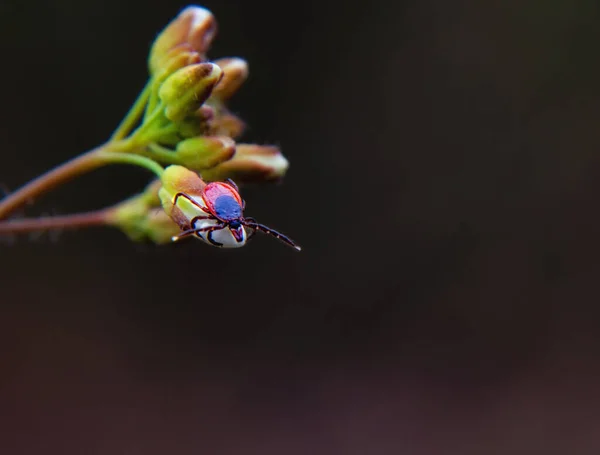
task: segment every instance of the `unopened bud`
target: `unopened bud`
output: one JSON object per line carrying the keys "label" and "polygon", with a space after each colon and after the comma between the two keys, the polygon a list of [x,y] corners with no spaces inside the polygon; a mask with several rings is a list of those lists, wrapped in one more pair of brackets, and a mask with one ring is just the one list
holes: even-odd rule
{"label": "unopened bud", "polygon": [[236,139],[240,137],[246,128],[246,124],[238,117],[230,112],[229,110],[221,100],[214,96],[214,89],[212,94],[203,107],[210,107],[214,113],[213,117],[207,123],[207,130],[204,134],[216,136],[227,136]]}
{"label": "unopened bud", "polygon": [[[185,138],[189,138],[207,134],[209,131],[209,125],[215,116],[215,110],[210,106],[204,103],[196,112],[177,123],[177,130],[181,137]],[[214,135],[222,135],[220,134],[211,134]]]}
{"label": "unopened bud", "polygon": [[180,230],[177,225],[164,211],[160,210],[161,205],[158,196],[158,191],[161,184],[159,180],[157,180],[149,185],[144,192],[129,199],[117,205],[110,213],[108,220],[110,224],[118,228],[122,231],[133,241],[140,242],[149,240],[157,244],[164,244],[170,242],[173,235],[176,235]]}
{"label": "unopened bud", "polygon": [[164,212],[178,225],[180,229],[187,229],[189,224],[189,220],[197,215],[198,210],[193,203],[188,200],[175,204],[175,200],[178,194],[182,194],[190,198],[199,197],[206,185],[198,174],[182,166],[176,165],[171,165],[166,168],[162,175],[161,180],[162,185],[158,193]]}
{"label": "unopened bud", "polygon": [[248,66],[246,61],[240,58],[225,58],[214,61],[223,71],[224,75],[213,91],[214,96],[222,100],[226,100],[235,94],[248,77]]}
{"label": "unopened bud", "polygon": [[182,10],[178,16],[170,22],[168,26],[161,32],[155,40],[150,51],[149,64],[151,74],[155,74],[164,62],[165,55],[174,47],[184,44],[189,44],[193,50],[204,56],[210,45],[217,31],[217,26],[216,21],[211,12],[204,8],[195,6],[191,6]]}
{"label": "unopened bud", "polygon": [[176,71],[172,74],[164,81],[159,90],[159,97],[165,106],[165,114],[168,119],[175,122],[182,120],[187,116],[198,110],[198,109],[210,95],[214,87],[219,81],[223,74],[219,67],[211,63],[201,63],[187,66]]}
{"label": "unopened bud", "polygon": [[230,137],[194,137],[179,142],[176,148],[176,156],[178,161],[189,169],[197,171],[201,171],[212,168],[232,158],[236,151],[236,144]]}
{"label": "unopened bud", "polygon": [[171,49],[166,53],[160,67],[156,71],[154,79],[154,83],[158,86],[169,76],[176,71],[187,66],[200,63],[202,60],[201,56],[187,44],[182,44]]}
{"label": "unopened bud", "polygon": [[226,136],[236,139],[242,135],[246,127],[246,125],[240,118],[235,115],[225,111],[213,119],[210,123],[210,134]]}
{"label": "unopened bud", "polygon": [[211,169],[202,172],[203,178],[208,181],[220,181],[230,178],[237,182],[244,183],[252,183],[276,180],[281,179],[285,174],[289,166],[289,162],[281,153],[278,147],[272,146],[264,146],[249,144],[237,144],[236,149],[236,153],[233,158],[218,165]]}

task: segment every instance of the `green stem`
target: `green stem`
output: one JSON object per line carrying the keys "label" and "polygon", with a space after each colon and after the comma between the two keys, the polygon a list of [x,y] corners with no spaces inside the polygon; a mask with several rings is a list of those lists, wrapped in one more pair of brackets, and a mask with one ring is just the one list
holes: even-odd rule
{"label": "green stem", "polygon": [[125,138],[133,128],[143,113],[148,101],[152,87],[152,80],[149,80],[146,85],[126,115],[112,135],[110,139],[113,141],[119,140]]}
{"label": "green stem", "polygon": [[149,130],[154,129],[158,129],[159,127],[158,123],[165,120],[163,113],[163,107],[161,102],[155,107],[154,107],[150,114],[145,117],[144,121],[132,134],[132,136],[141,140],[145,139],[144,134]]}
{"label": "green stem", "polygon": [[156,161],[164,163],[173,164],[182,164],[178,158],[175,151],[151,142],[143,153],[145,157],[146,156]]}
{"label": "green stem", "polygon": [[98,152],[98,157],[102,160],[104,160],[104,164],[108,164],[117,163],[137,165],[138,166],[143,167],[152,172],[159,178],[161,177],[164,170],[164,168],[155,161],[153,159],[139,155],[118,152],[104,151]]}
{"label": "green stem", "polygon": [[158,96],[158,88],[153,86],[155,85],[152,82],[149,96],[144,115],[144,120],[148,119],[155,111],[157,105],[159,101]]}
{"label": "green stem", "polygon": [[[114,143],[110,142],[104,145],[89,151],[60,165],[36,178],[0,201],[0,220],[5,218],[32,199],[78,176],[111,163],[125,163],[143,167],[161,177],[163,169],[159,164],[149,158],[123,152],[127,150],[125,146],[126,142],[120,142]],[[113,150],[123,150],[119,152]]]}
{"label": "green stem", "polygon": [[164,138],[177,133],[177,126],[174,124],[169,124],[161,128],[153,131],[152,130],[151,134],[146,134],[143,138],[143,142],[147,144],[151,143],[155,141],[159,141]]}

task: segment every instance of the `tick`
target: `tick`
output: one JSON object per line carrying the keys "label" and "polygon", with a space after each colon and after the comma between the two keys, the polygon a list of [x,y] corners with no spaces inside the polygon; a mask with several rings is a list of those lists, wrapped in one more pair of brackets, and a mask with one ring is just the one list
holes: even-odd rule
{"label": "tick", "polygon": [[[209,182],[198,195],[191,195],[181,192],[174,195],[173,206],[181,209],[186,215],[187,222],[182,226],[182,233],[172,238],[174,242],[193,235],[216,247],[231,248],[242,247],[258,231],[272,236],[299,251],[302,249],[291,239],[275,230],[257,222],[254,218],[244,217],[245,201],[240,197],[238,186],[230,179],[225,182]],[[184,203],[188,207],[183,207]]]}

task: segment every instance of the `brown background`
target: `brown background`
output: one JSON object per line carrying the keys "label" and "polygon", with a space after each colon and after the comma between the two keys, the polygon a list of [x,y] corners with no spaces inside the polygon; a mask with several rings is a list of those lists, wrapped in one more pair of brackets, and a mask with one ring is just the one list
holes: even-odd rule
{"label": "brown background", "polygon": [[[239,251],[220,251],[195,242],[168,247],[134,245],[118,232],[100,229],[8,241],[0,244],[0,454],[328,454],[596,454],[600,452],[599,325],[600,220],[598,216],[600,161],[599,5],[592,0],[398,1],[371,0],[358,7],[328,0],[297,2],[206,1],[221,26],[211,57],[240,56],[250,61],[251,77],[232,105],[251,125],[247,140],[280,144],[292,166],[283,186],[247,189],[248,214],[287,233],[306,248],[300,255],[266,237]],[[45,170],[106,139],[145,82],[146,53],[153,37],[186,3],[108,0],[101,2],[0,0],[0,157],[0,182],[13,189]],[[141,170],[111,167],[77,181],[28,207],[26,214],[75,212],[111,204],[142,188],[149,176]]]}

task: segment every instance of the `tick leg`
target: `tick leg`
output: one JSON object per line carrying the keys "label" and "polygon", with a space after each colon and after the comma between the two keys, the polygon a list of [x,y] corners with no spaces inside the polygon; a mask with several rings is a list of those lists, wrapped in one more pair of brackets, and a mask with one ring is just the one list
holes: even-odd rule
{"label": "tick leg", "polygon": [[210,226],[195,230],[196,235],[197,234],[201,232],[206,232],[207,234],[206,238],[209,243],[215,246],[221,247],[223,244],[215,241],[212,237],[212,233],[216,230],[220,230],[226,227],[224,224],[219,224],[221,225]]}
{"label": "tick leg", "polygon": [[190,222],[190,226],[193,228],[195,228],[195,223],[199,220],[211,219],[215,219],[217,218],[211,215],[201,215],[193,218],[192,219]]}
{"label": "tick leg", "polygon": [[247,221],[250,219],[245,219],[244,225],[252,229],[259,230],[265,233],[273,236],[283,242],[299,251],[301,250],[300,246],[299,246],[288,237],[266,226],[252,221]]}
{"label": "tick leg", "polygon": [[196,230],[194,229],[191,229],[183,231],[181,233],[177,235],[172,237],[172,241],[175,242],[176,242],[191,235],[195,234]]}
{"label": "tick leg", "polygon": [[226,182],[230,185],[238,192],[239,192],[239,189],[237,185],[232,179],[228,178],[227,180],[226,178]]}
{"label": "tick leg", "polygon": [[204,212],[210,214],[210,211],[206,208],[199,204],[193,199],[188,195],[185,193],[181,193],[181,192],[176,194],[174,199],[173,201],[173,205],[176,205],[179,198],[180,197],[182,197],[187,200],[196,207],[203,211]]}
{"label": "tick leg", "polygon": [[256,233],[257,229],[253,227],[249,226],[249,224],[257,224],[256,220],[254,218],[250,217],[245,217],[244,220],[243,224],[250,229],[250,233],[248,236],[248,240],[250,240]]}
{"label": "tick leg", "polygon": [[222,247],[223,245],[224,244],[215,241],[212,237],[214,230],[210,231],[209,231],[207,235],[207,240],[213,245],[218,247]]}
{"label": "tick leg", "polygon": [[249,240],[256,234],[257,230],[255,227],[252,227],[248,225],[251,224],[257,224],[256,220],[254,218],[250,217],[246,217],[245,219],[244,217],[244,226],[249,227],[250,229],[250,233],[248,236],[248,240]]}
{"label": "tick leg", "polygon": [[[239,189],[237,185],[232,179],[228,178],[227,180],[226,178],[226,183],[227,183],[235,189],[235,191],[239,193]],[[242,211],[245,210],[245,200],[242,200]]]}
{"label": "tick leg", "polygon": [[[209,230],[213,230],[217,229],[222,228],[221,225],[216,225],[218,226],[211,226],[199,229],[194,228],[183,231],[179,234],[175,236],[172,237],[172,241],[175,242],[194,234],[196,234],[200,232],[204,232]],[[192,226],[196,219],[197,218],[211,218],[207,216],[207,217],[195,217],[192,221]]]}

